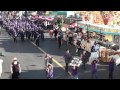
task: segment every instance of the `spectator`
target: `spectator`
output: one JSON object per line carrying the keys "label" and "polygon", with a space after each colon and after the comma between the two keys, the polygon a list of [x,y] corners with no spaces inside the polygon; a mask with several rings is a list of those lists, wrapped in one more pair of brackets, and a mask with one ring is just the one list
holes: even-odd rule
{"label": "spectator", "polygon": [[55,29],[54,32],[54,37],[56,38],[58,33],[57,29]]}
{"label": "spectator", "polygon": [[97,64],[96,66],[97,62],[98,61],[94,60],[91,65],[92,65],[92,79],[96,78],[97,80],[97,74],[96,76],[97,70]]}
{"label": "spectator", "polygon": [[36,45],[39,46],[39,44],[40,34],[37,34],[37,37],[35,41]]}
{"label": "spectator", "polygon": [[69,36],[68,41],[69,39],[69,44],[72,45],[73,39],[73,35],[71,31],[68,36]]}
{"label": "spectator", "polygon": [[72,70],[71,71],[72,77],[70,78],[74,79],[78,79],[78,68],[75,64],[73,67],[72,65]]}
{"label": "spectator", "polygon": [[49,58],[47,54],[46,54],[44,58],[45,62],[45,69],[47,67]]}
{"label": "spectator", "polygon": [[67,48],[65,55],[64,56],[65,63],[66,63],[65,69],[68,73],[68,65],[71,61],[72,60],[72,56]]}
{"label": "spectator", "polygon": [[63,35],[62,31],[61,30],[58,34],[58,40],[57,38],[58,42],[59,50],[61,48]]}
{"label": "spectator", "polygon": [[78,57],[79,56],[80,56],[82,51],[81,44],[81,43],[78,39],[76,44],[77,46]]}
{"label": "spectator", "polygon": [[49,30],[49,34],[51,39],[53,38],[53,30]]}
{"label": "spectator", "polygon": [[53,65],[52,64],[48,64],[46,71],[47,71],[47,79],[53,79]]}
{"label": "spectator", "polygon": [[21,69],[19,61],[18,63],[16,56],[15,58],[14,56],[13,61],[11,64],[11,69],[12,79],[19,79],[20,77]]}
{"label": "spectator", "polygon": [[114,59],[112,58],[109,63],[109,79],[113,79],[113,75],[115,64]]}
{"label": "spectator", "polygon": [[82,55],[81,53],[82,65],[83,63],[82,67],[85,71],[86,68],[86,65],[88,58],[86,50],[85,52],[84,50]]}
{"label": "spectator", "polygon": [[40,31],[40,36],[43,41],[44,39],[44,31],[42,27]]}
{"label": "spectator", "polygon": [[14,42],[17,42],[17,33],[15,32],[13,36],[14,40]]}

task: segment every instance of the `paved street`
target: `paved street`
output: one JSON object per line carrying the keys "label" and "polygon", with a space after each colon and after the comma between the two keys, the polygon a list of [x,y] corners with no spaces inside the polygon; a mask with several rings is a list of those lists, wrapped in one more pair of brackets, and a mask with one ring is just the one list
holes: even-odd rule
{"label": "paved street", "polygon": [[[14,43],[12,39],[10,39],[10,38],[6,32],[2,31],[2,35],[0,37],[0,50],[5,56],[6,57],[2,57],[4,61],[3,66],[3,70],[2,79],[8,79],[10,76],[10,65],[12,61],[11,59],[15,56],[17,57],[21,65],[22,70],[21,77],[23,79],[46,79],[46,75],[44,67],[44,53],[43,53],[34,46],[28,41],[25,41],[23,44],[19,39],[18,43]],[[56,76],[53,78],[61,78],[61,76],[65,77],[64,73],[66,74],[63,69],[58,67],[58,66],[54,64],[54,71],[57,72],[53,75]]]}
{"label": "paved street", "polygon": [[[2,79],[8,79],[10,76],[10,65],[12,61],[11,59],[15,56],[17,57],[21,65],[22,70],[21,77],[23,79],[46,79],[46,75],[44,65],[44,53],[41,51],[29,41],[26,40],[23,44],[19,39],[18,42],[19,43],[14,43],[13,41],[4,30],[2,30],[2,34],[0,36],[0,52],[2,52],[5,56],[6,57],[2,57],[4,61],[3,64],[3,70]],[[72,55],[75,56],[76,56],[75,51],[75,47],[73,46],[68,46],[65,44],[63,45],[61,49],[58,49],[57,41],[55,39],[51,40],[49,39],[49,35],[47,34],[45,34],[45,39],[44,41],[40,40],[40,48],[41,48],[46,52],[52,56],[56,60],[61,64],[64,66],[65,64],[64,60],[61,57],[64,55],[66,48],[69,48]],[[54,78],[57,79],[69,79],[70,77],[58,64],[54,63],[53,62],[54,70]],[[108,77],[108,65],[106,64],[102,64],[98,65],[98,78],[101,79],[107,79]],[[79,71],[79,79],[90,79],[91,77],[91,68],[89,64],[88,65],[86,70],[82,70],[80,66]],[[116,79],[120,79],[120,71],[119,67],[116,67],[114,77]]]}

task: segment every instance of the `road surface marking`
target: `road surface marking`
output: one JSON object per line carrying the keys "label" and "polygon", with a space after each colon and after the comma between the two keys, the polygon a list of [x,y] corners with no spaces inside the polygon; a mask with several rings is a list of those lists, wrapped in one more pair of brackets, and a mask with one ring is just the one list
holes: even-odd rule
{"label": "road surface marking", "polygon": [[[54,59],[52,59],[54,63],[55,63],[63,69],[65,70],[64,66],[57,61],[57,60],[53,58]],[[50,58],[50,54],[46,53],[43,49],[37,46],[37,48],[45,54],[49,54],[48,55]],[[34,46],[36,46],[35,43],[31,42]],[[71,75],[71,73],[72,72],[68,71],[69,75]]]}

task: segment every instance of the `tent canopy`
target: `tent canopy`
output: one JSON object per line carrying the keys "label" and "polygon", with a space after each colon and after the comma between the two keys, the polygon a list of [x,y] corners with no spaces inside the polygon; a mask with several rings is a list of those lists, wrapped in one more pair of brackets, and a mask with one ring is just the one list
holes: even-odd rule
{"label": "tent canopy", "polygon": [[67,11],[54,11],[50,14],[53,15],[67,15]]}
{"label": "tent canopy", "polygon": [[120,33],[118,32],[119,33],[114,32],[102,31],[104,30],[90,28],[90,27],[86,27],[86,25],[89,26],[88,25],[96,27],[103,29],[116,30],[120,31],[118,30],[120,30],[120,28],[116,27],[110,27],[105,25],[101,25],[93,24],[86,22],[78,22],[78,24],[83,24],[85,26],[80,26],[78,27],[83,28],[87,30],[98,32],[100,33],[100,32],[105,34],[114,35],[118,35],[119,34],[120,36]]}

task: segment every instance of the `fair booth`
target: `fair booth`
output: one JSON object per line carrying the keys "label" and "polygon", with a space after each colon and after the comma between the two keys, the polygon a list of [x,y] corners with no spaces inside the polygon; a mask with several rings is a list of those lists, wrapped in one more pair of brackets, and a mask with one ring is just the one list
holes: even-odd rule
{"label": "fair booth", "polygon": [[[94,33],[99,33],[100,35],[103,34],[104,35],[104,39],[109,41],[108,42],[111,46],[114,42],[117,46],[118,45],[120,44],[120,38],[119,40],[120,36],[120,28],[108,27],[110,26],[103,25],[99,25],[93,24],[86,22],[78,22],[78,27],[83,28],[84,32],[90,31],[93,32],[93,36],[96,34]],[[109,49],[103,46],[100,46],[99,54],[99,58],[100,57],[102,61],[107,62],[110,60],[110,54],[109,56],[110,52],[114,52],[110,50],[112,49]],[[99,39],[94,39],[94,41],[102,42],[106,44],[108,44],[106,42],[102,41]]]}
{"label": "fair booth", "polygon": [[90,24],[92,23],[82,22],[78,22],[78,27],[83,28],[83,31],[84,29],[86,33],[87,29],[89,31],[91,31],[99,33],[104,34],[106,40],[108,40],[110,42],[114,42],[116,44],[120,44],[120,38],[119,40],[120,36],[120,28],[116,28],[104,25]]}

